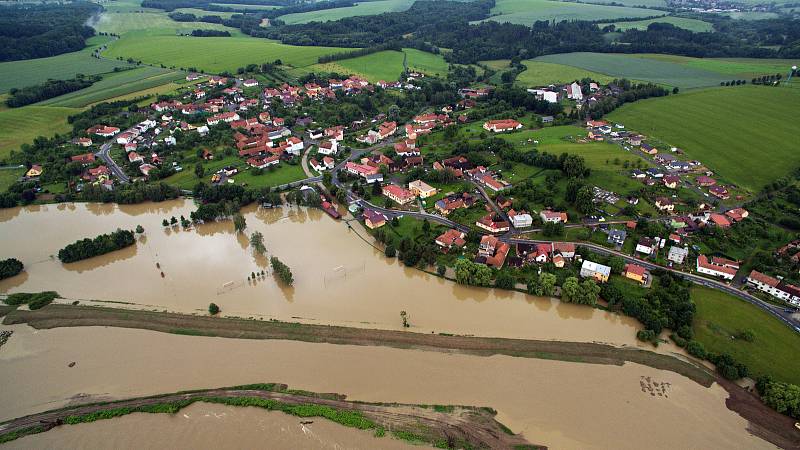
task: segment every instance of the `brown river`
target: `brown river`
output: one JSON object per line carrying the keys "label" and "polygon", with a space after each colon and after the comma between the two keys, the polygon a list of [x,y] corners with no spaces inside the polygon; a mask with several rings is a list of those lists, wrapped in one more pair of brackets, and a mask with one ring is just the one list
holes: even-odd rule
{"label": "brown river", "polygon": [[[163,229],[163,218],[187,216],[194,208],[193,202],[180,200],[162,203],[127,206],[107,204],[64,204],[0,210],[0,257],[16,257],[25,263],[25,273],[0,282],[0,293],[54,290],[67,299],[127,302],[136,307],[190,313],[205,313],[210,302],[218,304],[225,315],[375,328],[401,329],[400,310],[408,311],[413,331],[429,331],[487,336],[578,341],[595,341],[626,345],[641,345],[635,340],[636,320],[547,298],[538,298],[514,292],[467,287],[404,266],[396,259],[386,259],[341,222],[335,222],[319,210],[295,208],[273,209],[246,208],[247,234],[235,234],[231,221],[204,224],[184,232],[176,226]],[[77,240],[122,228],[133,229],[140,223],[146,230],[136,246],[72,264],[61,264],[55,256],[60,248]],[[255,257],[248,245],[247,235],[257,230],[264,234],[268,255],[276,255],[293,269],[294,287],[285,288],[271,276],[253,283],[246,280],[249,273],[267,268],[267,258]]]}
{"label": "brown river", "polygon": [[[748,434],[746,421],[725,407],[726,392],[717,384],[707,389],[678,374],[629,363],[621,367],[496,356],[491,358],[433,352],[281,341],[256,341],[171,335],[146,331],[97,327],[36,331],[26,326],[1,327],[15,333],[0,350],[0,421],[61,406],[73,401],[134,396],[260,382],[284,382],[294,388],[347,394],[350,400],[490,406],[498,410],[498,419],[533,442],[559,449],[622,448],[662,448],[745,449],[772,448],[770,444]],[[180,201],[131,206],[71,204],[0,210],[0,258],[17,257],[27,265],[24,274],[0,282],[0,292],[55,290],[69,299],[121,302],[111,306],[203,313],[212,300],[228,315],[379,328],[400,328],[399,310],[409,311],[413,330],[523,338],[606,342],[621,345],[636,345],[634,320],[601,311],[517,293],[463,287],[386,259],[345,226],[318,211],[293,208],[278,210],[246,209],[247,232],[262,231],[269,254],[278,256],[294,270],[295,286],[286,290],[271,276],[250,284],[247,274],[266,267],[266,260],[254,257],[244,235],[235,234],[231,222],[208,224],[186,231],[161,226],[163,218],[190,214],[192,202]],[[199,404],[171,416],[138,414],[114,420],[61,428],[11,443],[10,448],[401,448],[405,444],[316,420],[304,429],[296,418],[258,410]],[[132,229],[139,223],[146,229],[137,246],[79,263],[63,265],[52,256],[66,244],[122,227]]]}

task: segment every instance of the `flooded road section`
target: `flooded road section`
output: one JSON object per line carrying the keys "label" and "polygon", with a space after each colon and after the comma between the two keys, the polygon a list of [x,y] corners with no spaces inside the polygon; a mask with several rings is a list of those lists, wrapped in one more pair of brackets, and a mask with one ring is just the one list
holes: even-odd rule
{"label": "flooded road section", "polygon": [[281,413],[250,407],[246,408],[196,402],[174,415],[138,413],[111,420],[56,428],[46,433],[26,437],[4,445],[3,449],[120,449],[132,448],[141,449],[251,449],[266,448],[278,450],[290,450],[303,449],[316,450],[373,449],[377,448],[393,450],[420,448],[395,439],[374,437],[371,432],[344,427],[323,419],[302,419]]}
{"label": "flooded road section", "polygon": [[[25,273],[0,282],[0,293],[55,290],[68,299],[129,302],[148,309],[204,314],[210,302],[218,304],[225,315],[374,328],[401,329],[400,310],[408,311],[413,331],[467,334],[487,336],[596,342],[629,345],[642,345],[635,340],[636,320],[594,309],[513,292],[467,287],[401,265],[396,259],[387,259],[341,222],[335,222],[318,209],[291,208],[269,210],[252,207],[243,210],[247,223],[246,235],[234,233],[232,221],[206,224],[187,230],[161,226],[164,218],[187,216],[196,208],[190,200],[126,206],[107,204],[62,204],[0,210],[0,257],[16,257],[25,263]],[[73,264],[62,264],[54,256],[60,248],[79,239],[113,231],[118,227],[133,229],[140,223],[146,230],[136,246]],[[268,270],[266,257],[255,257],[248,245],[248,235],[254,231],[263,232],[268,255],[275,255],[291,267],[295,280],[294,287],[284,288],[271,274],[253,283],[246,278],[253,271]]]}
{"label": "flooded road section", "polygon": [[[740,449],[773,448],[770,444],[748,434],[746,421],[725,407],[726,392],[717,384],[707,389],[678,374],[634,364],[611,366],[501,356],[487,357],[374,347],[346,346],[285,341],[259,341],[172,335],[141,330],[92,327],[36,331],[24,325],[12,325],[13,337],[0,350],[0,383],[8,388],[0,390],[0,421],[62,406],[72,401],[92,401],[261,382],[285,382],[292,388],[347,394],[350,400],[431,404],[457,404],[495,407],[499,420],[531,441],[558,449],[664,449],[671,448]],[[138,436],[116,420],[91,424],[91,430],[113,435],[114,448],[139,448]],[[175,433],[183,433],[179,417],[158,416],[156,430],[175,428]],[[82,425],[75,427],[76,439],[92,439],[80,433]],[[222,428],[220,434],[227,435],[238,428]],[[40,442],[23,438],[18,445]],[[252,413],[251,424],[264,415]],[[44,442],[58,442],[44,434]],[[134,421],[151,420],[137,416]]]}

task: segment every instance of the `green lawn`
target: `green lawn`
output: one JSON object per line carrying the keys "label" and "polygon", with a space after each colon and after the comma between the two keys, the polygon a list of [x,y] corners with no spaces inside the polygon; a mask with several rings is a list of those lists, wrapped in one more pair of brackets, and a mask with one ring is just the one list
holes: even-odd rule
{"label": "green lawn", "polygon": [[306,69],[313,71],[335,72],[342,74],[351,74],[360,76],[372,82],[397,80],[403,71],[403,54],[407,55],[409,69],[417,70],[430,75],[447,75],[448,65],[442,56],[414,49],[404,49],[403,52],[393,51],[382,51],[363,56],[322,64],[316,64]]}
{"label": "green lawn", "polygon": [[0,192],[6,192],[9,187],[18,179],[26,173],[24,168],[19,169],[0,169]]}
{"label": "green lawn", "polygon": [[96,36],[88,40],[89,46],[83,50],[50,57],[0,63],[0,93],[6,92],[12,88],[19,88],[42,83],[48,79],[66,79],[74,77],[76,73],[95,74],[110,72],[116,67],[129,66],[125,62],[103,59],[98,59],[91,56],[92,50],[111,40],[104,36]]}
{"label": "green lawn", "polygon": [[647,19],[638,21],[634,21],[607,23],[601,23],[597,25],[602,28],[612,24],[616,26],[616,29],[621,31],[629,29],[634,29],[645,30],[652,23],[668,23],[680,28],[686,29],[695,32],[708,32],[713,31],[713,26],[711,23],[695,19],[679,17],[669,16],[655,19]]}
{"label": "green lawn", "polygon": [[568,20],[610,20],[624,18],[651,17],[667,14],[662,11],[650,9],[601,5],[543,0],[497,0],[496,4],[491,11],[492,17],[485,19],[500,22],[505,22],[530,26],[537,20],[553,20],[557,21]]}
{"label": "green lawn", "polygon": [[601,83],[607,83],[613,80],[614,77],[567,65],[530,60],[526,60],[521,62],[527,69],[518,75],[515,83],[528,87],[534,87],[545,86],[552,84],[566,83],[588,77]]}
{"label": "green lawn", "polygon": [[193,67],[210,72],[232,71],[251,63],[259,63],[281,59],[283,63],[297,67],[303,67],[316,63],[318,56],[334,53],[342,49],[326,47],[297,46],[285,45],[275,41],[246,37],[218,37],[152,36],[145,32],[136,32],[127,35],[110,46],[105,56],[113,58],[118,57],[131,58],[152,64],[163,64],[168,67],[183,68]]}
{"label": "green lawn", "polygon": [[278,18],[288,24],[293,24],[306,23],[315,21],[320,22],[333,21],[348,17],[374,15],[389,12],[405,11],[413,4],[415,0],[377,0],[379,1],[359,2],[355,6],[329,9],[284,15]]}
{"label": "green lawn", "polygon": [[67,116],[78,113],[80,109],[61,107],[28,106],[20,108],[7,109],[0,111],[0,159],[6,158],[11,150],[18,149],[21,144],[30,142],[36,137],[41,135],[50,136],[57,133],[62,133],[71,129],[66,120]]}
{"label": "green lawn", "polygon": [[600,73],[613,77],[622,77],[634,80],[641,80],[671,86],[676,86],[682,89],[687,88],[717,86],[721,81],[730,80],[730,76],[711,71],[663,60],[644,58],[623,54],[606,54],[583,52],[547,55],[533,59],[537,62],[544,62],[568,65],[582,69]]}
{"label": "green lawn", "polygon": [[[234,176],[235,183],[252,187],[271,187],[306,178],[305,174],[300,164],[292,165],[283,162],[274,170],[264,170],[261,175],[254,175],[254,170],[247,165],[244,160],[236,156],[231,156],[202,163],[206,172],[201,181],[208,183],[213,173],[226,166],[233,166],[239,169],[240,173]],[[167,183],[185,189],[191,190],[201,180],[196,177],[194,169],[196,158],[193,157],[183,163],[183,170],[163,180]]]}
{"label": "green lawn", "polygon": [[183,73],[149,66],[145,66],[131,70],[105,75],[102,80],[85,89],[40,102],[39,105],[45,105],[75,107],[84,107],[99,102],[147,90],[170,83],[184,77]]}
{"label": "green lawn", "polygon": [[[694,322],[695,339],[704,345],[707,350],[719,353],[725,352],[747,365],[755,377],[762,374],[770,374],[779,380],[800,385],[800,359],[796,358],[797,349],[800,348],[800,336],[784,324],[762,310],[742,300],[719,291],[701,287],[694,287],[691,292],[693,301],[698,306]],[[756,339],[752,343],[741,340],[735,340],[730,337],[746,329],[753,330]]]}
{"label": "green lawn", "polygon": [[652,136],[683,149],[689,157],[698,159],[721,176],[745,188],[757,190],[767,183],[787,174],[800,164],[800,154],[796,150],[797,134],[796,108],[800,97],[800,89],[783,87],[739,86],[695,91],[662,98],[645,100],[626,105],[609,115],[608,119],[625,124],[626,128]]}

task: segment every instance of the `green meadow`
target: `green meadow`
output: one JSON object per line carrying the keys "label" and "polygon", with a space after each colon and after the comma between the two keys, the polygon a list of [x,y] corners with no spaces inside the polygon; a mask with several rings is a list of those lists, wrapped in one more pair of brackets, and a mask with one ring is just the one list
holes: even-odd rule
{"label": "green meadow", "polygon": [[95,58],[91,56],[92,51],[99,46],[110,41],[110,38],[103,36],[96,36],[88,40],[89,46],[81,51],[63,54],[51,57],[7,62],[0,63],[0,93],[6,92],[12,88],[19,88],[42,83],[48,79],[66,79],[74,77],[76,73],[91,74],[98,74],[112,71],[116,67],[128,67],[126,62]]}
{"label": "green meadow", "polygon": [[650,17],[663,15],[667,13],[658,10],[582,3],[563,2],[546,0],[498,0],[490,12],[493,16],[485,20],[526,25],[531,26],[536,20],[611,20],[625,18]]}
{"label": "green meadow", "polygon": [[715,72],[730,77],[747,79],[760,75],[780,73],[786,75],[792,66],[799,64],[800,60],[778,59],[734,58],[698,58],[674,55],[652,54],[636,54],[628,56],[639,58],[662,61],[679,64],[689,67]]}
{"label": "green meadow", "polygon": [[613,77],[603,74],[567,65],[553,63],[543,62],[536,60],[526,60],[521,62],[527,69],[517,76],[516,83],[528,87],[546,86],[550,84],[566,83],[585,78],[590,78],[601,83],[607,83],[613,80]]}
{"label": "green meadow", "polygon": [[411,7],[415,0],[380,0],[357,3],[355,6],[297,13],[281,16],[278,18],[288,24],[295,24],[313,22],[335,21],[346,17],[376,15],[387,12],[391,12],[404,11]]}
{"label": "green meadow", "polygon": [[[702,287],[694,287],[690,293],[697,309],[694,321],[695,340],[703,344],[706,350],[718,353],[728,353],[749,367],[752,379],[760,375],[769,374],[781,381],[800,384],[800,361],[795,357],[797,349],[800,345],[800,336],[784,324],[764,311],[742,300],[722,292]],[[756,339],[752,342],[731,338],[745,330],[752,330]]]}
{"label": "green meadow", "polygon": [[683,149],[689,157],[698,159],[722,177],[747,189],[758,190],[766,184],[789,173],[800,165],[800,155],[797,151],[797,105],[800,100],[800,89],[793,87],[773,87],[744,85],[692,91],[672,96],[644,100],[626,105],[610,114],[608,119],[625,124],[627,129],[642,133]]}
{"label": "green meadow", "polygon": [[633,7],[638,7],[642,6],[647,7],[666,7],[668,3],[664,0],[591,0],[591,3],[598,4],[620,4],[624,6]]}
{"label": "green meadow", "polygon": [[696,19],[679,17],[667,16],[662,18],[633,21],[606,23],[601,23],[597,25],[602,28],[613,24],[617,30],[622,31],[629,29],[634,29],[645,30],[651,23],[668,23],[680,28],[696,32],[709,32],[713,31],[713,26],[711,23]]}
{"label": "green meadow", "polygon": [[397,80],[403,71],[403,54],[407,55],[409,69],[419,71],[431,75],[446,76],[449,66],[442,56],[414,49],[403,49],[403,51],[382,51],[359,57],[346,59],[323,64],[316,64],[305,69],[313,71],[319,71],[358,75],[372,82]]}
{"label": "green meadow", "polygon": [[41,102],[37,105],[43,105],[73,107],[83,107],[110,99],[136,93],[167,84],[184,77],[183,73],[155,67],[147,66],[121,72],[108,74],[100,81],[87,88]]}
{"label": "green meadow", "polygon": [[[143,12],[104,12],[96,22],[91,25],[98,31],[122,35],[127,33],[139,31],[146,31],[156,34],[187,34],[196,29],[226,30],[235,35],[242,35],[239,30],[222,25],[202,22],[178,22],[171,19],[166,12],[158,10],[147,10]],[[210,11],[207,15],[214,15]]]}
{"label": "green meadow", "polygon": [[534,59],[534,61],[562,64],[608,75],[608,76],[646,81],[669,86],[676,86],[682,89],[718,85],[722,81],[732,79],[722,74],[669,61],[643,58],[625,54],[606,54],[583,52],[562,54],[546,55]]}
{"label": "green meadow", "polygon": [[131,58],[151,64],[177,68],[187,68],[192,67],[209,72],[235,71],[239,67],[252,63],[270,62],[279,59],[285,64],[297,67],[304,67],[314,64],[320,56],[337,52],[342,49],[327,47],[310,47],[286,45],[275,41],[245,37],[203,37],[150,35],[146,32],[138,32],[129,34],[112,44],[103,56],[111,58],[121,57],[124,59]]}
{"label": "green meadow", "polygon": [[41,135],[48,136],[65,132],[72,128],[66,122],[67,117],[81,110],[73,108],[37,106],[24,106],[26,107],[0,110],[0,159],[6,158],[12,150],[18,149],[21,144],[30,142],[36,137]]}

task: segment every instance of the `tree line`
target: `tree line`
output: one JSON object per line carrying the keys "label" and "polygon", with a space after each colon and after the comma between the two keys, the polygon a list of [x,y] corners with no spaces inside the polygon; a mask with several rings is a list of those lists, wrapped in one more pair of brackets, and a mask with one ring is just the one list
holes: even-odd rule
{"label": "tree line", "polygon": [[9,96],[5,102],[8,107],[15,108],[35,103],[71,92],[77,91],[88,87],[101,79],[99,75],[86,76],[82,74],[77,74],[74,78],[65,80],[56,80],[50,79],[41,84],[25,87],[20,89],[16,88],[12,88],[9,92]]}
{"label": "tree line", "polygon": [[64,263],[75,262],[104,254],[130,246],[136,243],[134,231],[118,229],[112,233],[99,235],[93,239],[87,238],[77,241],[62,248],[58,253],[58,259]]}

